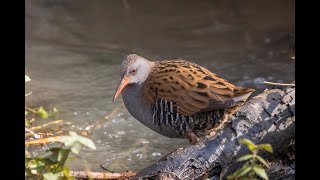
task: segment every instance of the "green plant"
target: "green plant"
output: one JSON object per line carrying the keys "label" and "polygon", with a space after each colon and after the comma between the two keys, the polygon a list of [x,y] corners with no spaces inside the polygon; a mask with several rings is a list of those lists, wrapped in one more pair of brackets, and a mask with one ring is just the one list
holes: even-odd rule
{"label": "green plant", "polygon": [[268,164],[262,157],[258,155],[259,150],[264,150],[271,153],[273,152],[273,150],[270,144],[261,144],[257,145],[255,144],[251,141],[247,139],[244,139],[240,140],[241,145],[242,144],[246,144],[248,148],[251,152],[253,154],[248,154],[244,155],[238,159],[237,158],[237,162],[246,161],[241,168],[236,171],[231,175],[227,177],[227,179],[232,180],[258,180],[257,176],[265,180],[269,179],[264,167],[269,168]]}
{"label": "green plant", "polygon": [[48,149],[45,154],[37,156],[32,158],[29,152],[26,150],[25,165],[26,176],[31,177],[37,178],[42,177],[49,180],[58,179],[75,179],[69,175],[69,167],[64,166],[70,152],[77,154],[79,153],[83,145],[92,149],[96,149],[95,144],[90,139],[81,136],[74,132],[70,131],[69,134],[71,136],[63,136],[60,141],[65,146],[61,147],[56,147]]}
{"label": "green plant", "polygon": [[[69,175],[69,168],[64,165],[70,153],[70,151],[75,154],[79,154],[80,150],[81,150],[83,145],[92,149],[96,149],[95,145],[92,140],[85,137],[78,135],[76,132],[70,131],[68,136],[63,136],[59,139],[60,147],[56,147],[48,148],[45,152],[38,156],[32,157],[30,152],[28,150],[28,146],[26,146],[25,155],[25,176],[29,178],[50,180],[65,179],[70,180],[75,178]],[[27,127],[31,126],[33,121],[35,121],[35,118],[40,118],[47,119],[50,117],[55,117],[58,111],[55,107],[50,111],[45,110],[42,106],[37,108],[33,108],[25,107],[25,125],[26,133],[31,133],[31,137],[32,136],[37,139],[40,138],[40,135],[28,129]],[[25,74],[25,82],[29,82],[31,79]],[[31,94],[31,92],[24,95],[27,96]],[[26,135],[26,140],[30,137]]]}

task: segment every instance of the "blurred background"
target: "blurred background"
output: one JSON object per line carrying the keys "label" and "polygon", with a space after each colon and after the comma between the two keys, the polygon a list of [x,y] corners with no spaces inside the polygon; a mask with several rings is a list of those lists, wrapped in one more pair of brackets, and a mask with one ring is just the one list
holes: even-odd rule
{"label": "blurred background", "polygon": [[[67,163],[72,170],[80,170],[89,169],[93,171],[101,171],[100,164],[113,171],[139,170],[157,161],[163,156],[179,147],[186,146],[190,143],[186,140],[166,138],[148,129],[132,117],[125,108],[121,97],[112,103],[112,98],[120,79],[120,64],[125,54],[136,53],[150,60],[157,60],[181,58],[200,64],[224,78],[237,85],[249,87],[257,89],[256,94],[267,88],[273,88],[260,83],[265,80],[274,82],[291,83],[295,80],[294,50],[295,46],[295,0],[197,0],[163,0],[159,1],[151,0],[94,0],[90,1],[78,0],[26,0],[25,5],[25,55],[26,59],[25,70],[32,80],[26,84],[26,91],[32,91],[32,95],[26,97],[26,106],[34,106],[57,107],[60,112],[58,117],[66,121],[68,125],[61,126],[59,130],[70,130],[87,132],[98,148],[94,151],[85,148],[78,156],[72,156]],[[40,152],[34,151],[34,155]]]}

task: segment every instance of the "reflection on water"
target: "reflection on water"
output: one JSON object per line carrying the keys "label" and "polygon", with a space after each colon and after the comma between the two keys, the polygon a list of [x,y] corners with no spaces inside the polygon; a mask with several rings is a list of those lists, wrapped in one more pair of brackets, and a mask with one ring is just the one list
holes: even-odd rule
{"label": "reflection on water", "polygon": [[128,169],[139,170],[158,160],[164,155],[179,147],[189,145],[186,140],[166,138],[153,132],[142,125],[128,114],[120,98],[112,104],[112,97],[119,80],[119,70],[121,61],[125,54],[136,53],[148,59],[155,60],[179,58],[188,59],[204,66],[221,76],[238,85],[258,88],[257,94],[267,87],[260,83],[265,80],[290,83],[294,80],[294,63],[290,58],[294,53],[294,1],[290,0],[284,1],[256,1],[252,0],[240,1],[153,1],[67,1],[49,0],[45,1],[27,0],[25,9],[26,31],[26,72],[33,80],[26,85],[27,91],[33,91],[32,95],[26,98],[26,105],[32,106],[43,105],[49,107],[56,106],[60,111],[60,117],[73,124],[65,128],[76,130],[86,130],[91,132],[91,137],[97,145],[97,151],[85,150],[79,156],[70,158],[69,163],[73,170],[82,170],[87,167],[92,170],[100,170],[100,164],[109,169],[119,171]]}

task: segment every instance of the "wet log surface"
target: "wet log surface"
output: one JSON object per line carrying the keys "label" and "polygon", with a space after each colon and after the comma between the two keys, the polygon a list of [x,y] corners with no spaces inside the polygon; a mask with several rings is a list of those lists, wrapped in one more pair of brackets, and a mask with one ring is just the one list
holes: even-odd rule
{"label": "wet log surface", "polygon": [[[205,140],[194,145],[179,149],[167,155],[154,164],[138,172],[134,179],[202,179],[208,177],[214,179],[214,177],[224,179],[228,174],[232,173],[241,166],[241,163],[236,163],[236,159],[245,154],[250,153],[246,146],[239,144],[239,140],[246,138],[257,144],[268,143],[272,145],[275,154],[279,153],[291,143],[295,136],[295,89],[290,87],[282,90],[278,89],[267,90],[251,99],[240,108],[234,115],[229,118],[229,121],[223,129],[213,137]],[[273,154],[261,152],[261,156],[268,159]]]}

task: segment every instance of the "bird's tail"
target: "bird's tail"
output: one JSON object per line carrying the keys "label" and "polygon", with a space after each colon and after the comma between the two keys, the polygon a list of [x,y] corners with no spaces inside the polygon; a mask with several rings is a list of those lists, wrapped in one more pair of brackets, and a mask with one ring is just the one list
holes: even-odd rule
{"label": "bird's tail", "polygon": [[236,102],[245,102],[251,94],[255,91],[254,89],[242,87],[236,86],[234,90],[234,96],[233,100]]}

